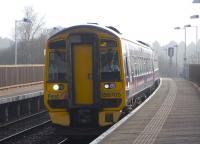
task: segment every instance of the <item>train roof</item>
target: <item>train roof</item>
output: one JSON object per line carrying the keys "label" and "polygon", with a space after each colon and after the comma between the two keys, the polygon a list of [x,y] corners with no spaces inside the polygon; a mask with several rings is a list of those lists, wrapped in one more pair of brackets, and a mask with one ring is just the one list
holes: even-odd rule
{"label": "train roof", "polygon": [[50,39],[62,33],[73,29],[82,27],[83,28],[95,28],[110,34],[115,36],[121,39],[123,39],[127,41],[131,42],[146,48],[151,49],[151,48],[147,43],[137,40],[139,41],[133,41],[128,39],[124,37],[120,31],[116,28],[112,26],[104,26],[100,25],[97,23],[87,23],[89,24],[77,25],[71,26],[67,28],[65,28],[51,36],[49,39]]}
{"label": "train roof", "polygon": [[95,28],[108,33],[113,35],[119,38],[121,37],[120,35],[122,34],[115,28],[111,26],[101,26],[95,23],[89,23],[91,24],[76,25],[65,28],[51,36],[49,39],[50,39],[64,32],[77,28],[82,28],[80,27],[85,28]]}

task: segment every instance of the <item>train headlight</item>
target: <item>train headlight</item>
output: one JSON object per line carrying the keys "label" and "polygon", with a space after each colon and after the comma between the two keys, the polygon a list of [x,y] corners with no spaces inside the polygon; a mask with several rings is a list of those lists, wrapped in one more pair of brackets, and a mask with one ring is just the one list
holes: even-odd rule
{"label": "train headlight", "polygon": [[104,83],[104,88],[107,89],[114,89],[115,88],[115,84],[113,83],[106,83],[105,85]]}
{"label": "train headlight", "polygon": [[57,91],[60,90],[64,90],[64,85],[62,84],[54,84],[53,86],[53,90]]}
{"label": "train headlight", "polygon": [[54,84],[53,86],[53,90],[58,91],[59,89],[59,85],[58,84]]}
{"label": "train headlight", "polygon": [[115,88],[115,84],[113,83],[110,84],[110,89],[111,89]]}
{"label": "train headlight", "polygon": [[109,84],[105,84],[104,87],[104,88],[108,89],[109,88]]}

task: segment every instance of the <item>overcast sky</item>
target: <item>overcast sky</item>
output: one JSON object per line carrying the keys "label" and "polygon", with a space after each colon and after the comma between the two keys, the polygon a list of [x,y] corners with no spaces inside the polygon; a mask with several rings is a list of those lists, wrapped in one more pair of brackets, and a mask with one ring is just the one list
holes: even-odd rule
{"label": "overcast sky", "polygon": [[[55,0],[2,0],[0,7],[0,16],[1,20],[0,31],[0,36],[3,37],[13,38],[14,24],[14,20],[21,20],[23,17],[23,13],[24,7],[32,6],[36,12],[40,15],[45,17],[46,27],[49,28],[57,26],[67,27],[76,24],[83,24],[89,22],[96,22],[103,25],[111,25],[119,29],[125,35],[129,36],[129,39],[133,39],[142,40],[151,43],[157,41],[162,45],[166,44],[172,40],[179,42],[184,40],[184,30],[174,30],[173,28],[177,26],[182,27],[186,24],[196,25],[200,24],[200,19],[192,20],[188,17],[195,14],[200,14],[200,4],[193,4],[191,0]],[[195,40],[195,28],[191,28],[187,30],[188,37],[187,39],[188,43]]]}

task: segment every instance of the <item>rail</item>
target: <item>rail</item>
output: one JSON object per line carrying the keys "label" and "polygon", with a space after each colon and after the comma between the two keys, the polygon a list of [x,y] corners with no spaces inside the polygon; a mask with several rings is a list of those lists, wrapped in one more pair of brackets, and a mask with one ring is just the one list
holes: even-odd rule
{"label": "rail", "polygon": [[18,138],[26,133],[32,133],[30,132],[36,129],[40,128],[50,123],[50,120],[48,120],[42,123],[31,127],[16,133],[2,139],[0,139],[0,142],[5,142],[9,143],[9,141],[11,141],[17,138],[18,136]]}

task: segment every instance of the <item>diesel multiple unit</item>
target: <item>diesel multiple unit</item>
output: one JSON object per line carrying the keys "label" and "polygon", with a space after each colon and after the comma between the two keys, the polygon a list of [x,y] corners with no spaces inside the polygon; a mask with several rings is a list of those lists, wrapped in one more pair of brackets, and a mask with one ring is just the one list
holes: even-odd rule
{"label": "diesel multiple unit", "polygon": [[117,122],[122,114],[142,101],[159,83],[158,62],[157,58],[153,50],[146,44],[140,41],[131,41],[123,37],[118,30],[112,27],[103,27],[96,24],[87,24],[85,25],[77,25],[64,29],[50,37],[47,42],[45,54],[45,64],[44,99],[45,105],[48,110],[52,123],[66,129],[95,129],[108,126]]}

